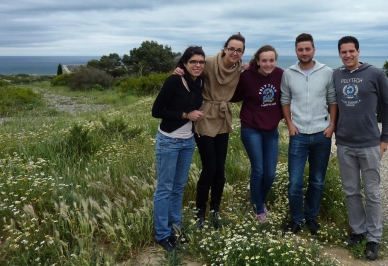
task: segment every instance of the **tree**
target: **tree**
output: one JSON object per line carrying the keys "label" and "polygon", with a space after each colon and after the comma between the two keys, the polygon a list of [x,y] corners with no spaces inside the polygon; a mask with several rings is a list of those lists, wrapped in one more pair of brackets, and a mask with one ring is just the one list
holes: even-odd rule
{"label": "tree", "polygon": [[384,66],[383,64],[383,68],[387,76],[388,76],[388,61],[385,61]]}
{"label": "tree", "polygon": [[176,53],[172,52],[171,47],[165,45],[163,48],[163,45],[159,44],[155,41],[144,41],[139,48],[135,48],[129,51],[130,55],[123,55],[122,62],[132,70],[132,73],[137,73],[141,75],[145,75],[152,72],[161,73],[165,73],[170,72],[173,68],[177,57],[181,55],[181,53]]}
{"label": "tree", "polygon": [[59,64],[57,70],[57,75],[59,75],[63,74],[62,66],[63,65]]}
{"label": "tree", "polygon": [[110,56],[103,55],[100,60],[98,60],[94,59],[87,62],[87,66],[96,68],[104,71],[108,74],[112,75],[114,77],[120,76],[125,74],[127,71],[125,67],[126,66],[123,66],[121,61],[122,61],[121,57],[116,53],[112,53],[108,55]]}

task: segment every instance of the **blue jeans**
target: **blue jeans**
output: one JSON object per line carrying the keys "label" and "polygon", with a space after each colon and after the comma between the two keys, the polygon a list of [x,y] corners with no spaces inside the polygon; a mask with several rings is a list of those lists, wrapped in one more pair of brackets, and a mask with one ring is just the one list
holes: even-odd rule
{"label": "blue jeans", "polygon": [[[295,223],[302,224],[306,220],[315,219],[319,212],[320,205],[324,186],[324,181],[331,149],[331,138],[327,138],[322,132],[311,134],[302,134],[300,133],[294,136],[290,136],[288,156],[288,166],[289,178],[288,193],[291,218]],[[307,159],[309,163],[309,168],[308,185],[304,200],[304,212],[303,209],[303,199],[304,175],[304,171]]]}
{"label": "blue jeans", "polygon": [[184,188],[186,184],[195,146],[194,138],[192,137],[188,139],[177,139],[168,137],[158,132],[156,138],[156,145],[155,149],[156,153],[157,183],[154,198],[154,217],[155,239],[158,242],[171,235],[174,231],[173,224],[180,228],[181,228],[181,218],[182,214],[181,210]]}
{"label": "blue jeans", "polygon": [[264,205],[275,178],[277,162],[278,162],[278,140],[279,136],[278,129],[272,130],[270,131],[247,128],[242,125],[241,128],[241,137],[249,158],[251,165],[250,187],[251,199],[253,205],[254,211],[258,214],[264,213]]}

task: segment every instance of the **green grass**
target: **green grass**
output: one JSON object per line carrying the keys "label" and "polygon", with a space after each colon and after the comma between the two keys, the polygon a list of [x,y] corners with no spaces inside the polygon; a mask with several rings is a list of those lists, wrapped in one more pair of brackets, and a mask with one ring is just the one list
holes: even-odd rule
{"label": "green grass", "polygon": [[[50,87],[49,81],[24,85],[39,94],[52,94],[65,96],[78,103],[106,105],[102,110],[73,114],[65,112],[53,111],[53,107],[44,104],[30,110],[22,110],[0,125],[0,219],[1,236],[0,265],[114,265],[126,261],[129,266],[143,248],[154,244],[153,232],[152,203],[156,181],[154,147],[156,131],[160,121],[151,117],[151,107],[155,97],[138,97],[113,91],[74,92],[65,87]],[[231,133],[226,168],[227,185],[224,192],[222,208],[223,229],[218,231],[207,225],[203,230],[198,230],[194,221],[195,190],[201,167],[199,155],[195,152],[183,203],[184,212],[183,221],[184,227],[192,242],[178,251],[166,255],[160,265],[181,265],[184,255],[208,265],[302,265],[335,265],[336,263],[322,253],[322,246],[328,245],[344,247],[343,241],[349,231],[344,195],[341,188],[337,160],[332,158],[329,165],[319,220],[323,228],[317,236],[311,236],[305,228],[297,237],[282,236],[281,232],[289,218],[287,199],[287,131],[284,123],[280,127],[280,154],[276,180],[269,196],[268,208],[272,211],[267,224],[258,224],[254,219],[249,197],[249,161],[240,139],[239,124],[236,118],[233,127],[235,132]],[[382,258],[387,250],[387,238],[385,233],[379,250]],[[363,249],[358,246],[351,249],[355,258],[361,258]],[[240,104],[233,104],[233,112],[237,118]]]}

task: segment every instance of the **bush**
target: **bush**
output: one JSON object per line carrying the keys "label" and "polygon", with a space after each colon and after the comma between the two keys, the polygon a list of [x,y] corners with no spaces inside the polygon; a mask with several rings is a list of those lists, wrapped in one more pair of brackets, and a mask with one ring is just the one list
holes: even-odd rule
{"label": "bush", "polygon": [[0,87],[6,87],[10,85],[12,84],[8,82],[3,80],[0,80]]}
{"label": "bush", "polygon": [[4,87],[0,86],[0,115],[3,116],[10,115],[17,112],[24,110],[29,110],[33,109],[33,107],[37,106],[42,105],[43,102],[40,94],[35,93],[30,89],[26,88],[12,87]]}
{"label": "bush", "polygon": [[95,89],[101,90],[102,89],[107,89],[113,85],[113,78],[107,74],[103,71],[89,67],[81,66],[72,74],[71,74],[68,80],[68,85],[71,90],[76,90],[89,91]]}
{"label": "bush", "polygon": [[84,128],[82,125],[73,124],[73,125],[70,129],[68,134],[65,139],[61,142],[59,146],[62,154],[63,155],[67,156],[67,159],[71,159],[76,162],[80,158],[85,158],[93,154],[93,152],[97,149],[97,145],[93,142],[93,137],[89,129]]}
{"label": "bush", "polygon": [[68,84],[68,80],[70,76],[70,74],[61,74],[56,76],[52,79],[51,84],[51,86],[67,86]]}
{"label": "bush", "polygon": [[124,121],[125,120],[121,117],[109,120],[101,115],[101,122],[103,126],[105,132],[110,136],[112,136],[112,134],[118,134],[122,135],[125,140],[133,139],[134,138],[139,135],[143,132],[143,128],[139,126],[134,126],[130,127],[128,123]]}
{"label": "bush", "polygon": [[119,91],[124,92],[129,92],[129,91],[133,92],[137,95],[142,96],[151,95],[159,92],[164,82],[171,74],[170,73],[160,74],[152,73],[149,75],[144,77],[134,78],[130,78],[123,82],[119,84]]}

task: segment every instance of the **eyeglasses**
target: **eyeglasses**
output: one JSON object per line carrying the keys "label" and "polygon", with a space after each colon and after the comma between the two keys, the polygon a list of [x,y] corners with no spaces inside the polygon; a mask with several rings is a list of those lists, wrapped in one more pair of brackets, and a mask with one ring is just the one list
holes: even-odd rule
{"label": "eyeglasses", "polygon": [[189,60],[188,63],[192,65],[198,65],[196,64],[205,65],[206,63],[206,61],[204,60],[196,61],[198,60]]}
{"label": "eyeglasses", "polygon": [[232,54],[235,52],[238,54],[242,54],[243,52],[243,50],[241,48],[237,49],[234,48],[234,47],[230,47],[226,49]]}

